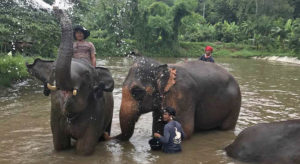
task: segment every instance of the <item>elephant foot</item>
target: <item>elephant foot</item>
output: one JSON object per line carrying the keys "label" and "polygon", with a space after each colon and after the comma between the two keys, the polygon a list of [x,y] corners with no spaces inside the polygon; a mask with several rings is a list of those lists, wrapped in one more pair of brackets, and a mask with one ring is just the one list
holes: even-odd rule
{"label": "elephant foot", "polygon": [[103,137],[105,141],[111,140],[111,138],[108,132],[104,132]]}
{"label": "elephant foot", "polygon": [[235,128],[239,115],[239,107],[235,108],[235,109],[231,111],[230,115],[228,115],[226,119],[225,119],[220,127],[221,130],[231,130]]}
{"label": "elephant foot", "polygon": [[65,134],[59,133],[54,133],[53,136],[53,142],[54,148],[57,152],[58,151],[66,150],[71,148],[71,140],[69,136],[68,138]]}
{"label": "elephant foot", "polygon": [[90,155],[94,152],[95,148],[97,142],[95,141],[86,141],[82,139],[80,139],[77,141],[76,148],[76,153],[82,155],[86,156]]}
{"label": "elephant foot", "polygon": [[220,127],[221,130],[231,130],[235,128],[237,120],[237,118],[233,117],[229,116],[231,117],[229,117],[224,121]]}
{"label": "elephant foot", "polygon": [[99,139],[99,141],[107,141],[112,139],[113,137],[110,136],[111,128],[112,120],[111,120],[108,126],[103,134]]}
{"label": "elephant foot", "polygon": [[71,148],[71,144],[67,143],[63,144],[54,144],[54,147],[55,151],[60,151],[67,150]]}
{"label": "elephant foot", "polygon": [[104,132],[104,134],[99,138],[99,142],[103,141],[107,141],[112,139],[114,138],[110,136],[108,132]]}
{"label": "elephant foot", "polygon": [[127,141],[130,139],[127,137],[125,137],[121,134],[118,135],[113,137],[109,137],[112,139],[113,139],[121,141]]}

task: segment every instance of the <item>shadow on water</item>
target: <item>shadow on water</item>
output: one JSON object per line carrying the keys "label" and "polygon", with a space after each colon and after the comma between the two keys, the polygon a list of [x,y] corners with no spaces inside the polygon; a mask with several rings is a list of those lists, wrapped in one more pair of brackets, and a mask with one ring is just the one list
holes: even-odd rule
{"label": "shadow on water", "polygon": [[[129,142],[122,142],[112,141],[99,143],[94,154],[88,157],[82,157],[75,154],[74,149],[62,152],[53,152],[52,137],[50,126],[50,98],[42,95],[42,85],[36,80],[30,79],[15,85],[11,88],[3,90],[0,94],[0,132],[1,136],[0,145],[0,163],[109,163],[128,163],[132,164],[137,163],[170,163],[174,164],[189,163],[230,163],[241,164],[239,162],[227,157],[223,149],[227,145],[231,142],[239,132],[245,128],[258,123],[275,121],[299,118],[300,100],[300,74],[298,65],[253,60],[217,58],[217,62],[234,75],[240,84],[243,97],[240,117],[235,131],[212,131],[199,133],[194,135],[191,140],[183,142],[183,152],[175,155],[168,155],[161,152],[153,152],[148,145],[148,141],[151,136],[151,129],[152,117],[151,113],[142,116],[139,120],[136,126],[134,135]],[[123,82],[132,63],[131,59],[125,58],[107,58],[98,60],[98,65],[108,67],[111,71],[116,83],[116,87],[114,91],[115,106],[113,116],[112,135],[116,135],[120,133],[119,120],[119,109],[121,102],[121,87]],[[185,59],[158,58],[158,60],[164,63],[182,62]]]}

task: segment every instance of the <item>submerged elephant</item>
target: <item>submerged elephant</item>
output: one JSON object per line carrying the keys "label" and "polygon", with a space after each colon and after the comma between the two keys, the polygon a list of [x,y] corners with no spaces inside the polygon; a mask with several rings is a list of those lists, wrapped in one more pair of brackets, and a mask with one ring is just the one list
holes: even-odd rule
{"label": "submerged elephant", "polygon": [[247,162],[258,162],[262,163],[279,164],[300,164],[300,120],[289,120],[291,121],[286,121],[270,123],[264,123],[260,124],[247,128],[240,133],[233,143],[226,147],[225,149],[228,155],[239,160]]}
{"label": "submerged elephant", "polygon": [[181,123],[187,139],[195,132],[218,128],[224,130],[234,129],[239,115],[241,103],[241,95],[239,86],[235,79],[224,69],[217,65],[212,63],[208,63],[201,61],[192,61],[178,64],[162,65],[154,60],[143,57],[138,57],[133,65],[130,69],[128,74],[123,84],[122,93],[122,99],[120,111],[120,118],[121,134],[115,137],[118,139],[127,140],[133,135],[135,124],[141,115],[148,112],[153,112],[153,120],[152,133],[156,132],[163,133],[162,109],[168,106],[175,108],[177,114],[176,118]]}
{"label": "submerged elephant", "polygon": [[101,136],[106,132],[110,132],[113,109],[113,101],[112,92],[114,88],[114,82],[108,69],[98,67],[94,67],[85,61],[78,59],[72,59],[72,40],[73,42],[72,26],[71,22],[66,13],[60,10],[55,10],[60,20],[62,31],[62,35],[58,58],[55,62],[36,59],[33,64],[27,64],[28,72],[44,83],[44,94],[47,95],[51,94],[51,128],[53,136],[53,142],[55,150],[62,150],[70,148],[71,144],[71,138],[77,139],[76,149],[79,154],[88,155],[92,153]]}

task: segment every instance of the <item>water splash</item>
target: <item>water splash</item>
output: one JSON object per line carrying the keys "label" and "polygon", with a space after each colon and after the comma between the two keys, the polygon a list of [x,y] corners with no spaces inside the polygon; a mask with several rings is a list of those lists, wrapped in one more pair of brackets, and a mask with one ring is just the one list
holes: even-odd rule
{"label": "water splash", "polygon": [[36,9],[45,9],[49,11],[52,11],[52,6],[57,6],[61,9],[66,9],[64,10],[70,9],[72,8],[74,4],[68,0],[55,0],[55,2],[51,5],[47,3],[42,0],[14,0],[16,3],[23,7],[24,7],[30,6]]}
{"label": "water splash", "polygon": [[57,6],[61,9],[71,9],[72,8],[74,4],[71,2],[69,1],[71,0],[55,0],[54,4],[53,5],[53,6]]}

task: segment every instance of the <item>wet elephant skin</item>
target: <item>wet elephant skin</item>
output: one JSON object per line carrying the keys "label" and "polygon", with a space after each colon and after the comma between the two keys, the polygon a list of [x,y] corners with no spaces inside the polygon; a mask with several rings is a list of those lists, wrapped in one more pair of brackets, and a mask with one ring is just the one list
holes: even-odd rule
{"label": "wet elephant skin", "polygon": [[153,111],[153,122],[152,131],[155,132],[163,133],[162,109],[167,106],[175,107],[177,114],[176,119],[181,123],[188,139],[194,132],[213,129],[229,130],[235,127],[239,114],[241,103],[241,95],[239,86],[235,79],[224,69],[216,64],[199,61],[193,61],[169,65],[165,64],[161,64],[151,59],[143,57],[137,57],[132,67],[131,67],[122,87],[122,101],[120,111],[120,124],[122,133],[116,137],[122,140],[128,140],[132,135],[134,131],[134,127],[140,115]]}

